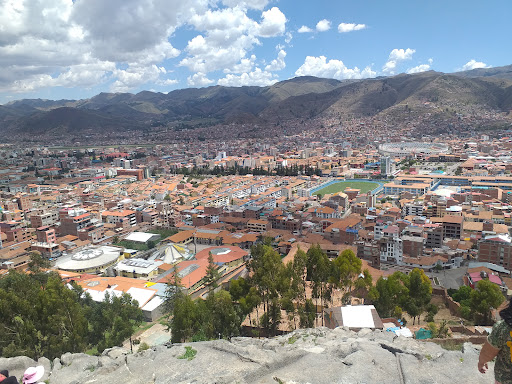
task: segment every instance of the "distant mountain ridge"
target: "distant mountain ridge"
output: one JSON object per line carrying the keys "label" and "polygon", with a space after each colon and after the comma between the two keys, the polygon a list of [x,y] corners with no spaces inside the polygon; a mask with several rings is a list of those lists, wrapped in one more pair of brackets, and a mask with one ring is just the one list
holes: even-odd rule
{"label": "distant mountain ridge", "polygon": [[512,65],[504,67],[479,69],[451,74],[447,74],[431,71],[415,74],[402,74],[391,77],[344,81],[306,76],[283,81],[267,87],[248,86],[238,87],[213,86],[205,88],[191,88],[171,91],[167,94],[144,91],[136,94],[126,93],[101,93],[89,99],[77,100],[56,100],[30,99],[18,100],[0,106],[0,132],[18,134],[70,133],[74,134],[137,130],[160,126],[173,128],[185,124],[186,128],[202,127],[219,124],[278,124],[290,121],[337,116],[367,117],[382,114],[401,115],[404,105],[420,114],[424,113],[425,103],[431,103],[442,108],[448,106],[457,113],[490,110],[500,113],[508,113],[512,108]]}

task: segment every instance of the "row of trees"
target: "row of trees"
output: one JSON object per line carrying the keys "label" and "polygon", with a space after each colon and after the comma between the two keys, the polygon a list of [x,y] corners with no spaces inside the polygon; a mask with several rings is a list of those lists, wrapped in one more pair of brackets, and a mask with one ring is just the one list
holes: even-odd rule
{"label": "row of trees", "polygon": [[194,176],[205,175],[219,175],[223,176],[230,175],[245,175],[249,174],[256,175],[263,175],[267,176],[271,175],[284,176],[296,176],[300,174],[311,176],[316,175],[321,176],[322,172],[319,168],[306,165],[279,166],[274,170],[269,170],[262,167],[257,167],[251,168],[247,166],[241,166],[234,164],[236,165],[231,167],[217,166],[213,168],[203,167],[197,167],[195,166],[191,169],[185,167],[176,169],[175,173]]}
{"label": "row of trees", "polygon": [[[293,261],[284,264],[278,252],[267,243],[253,246],[251,251],[252,257],[247,266],[250,272],[250,277],[246,279],[240,278],[231,282],[229,293],[221,291],[210,295],[206,301],[200,299],[193,301],[182,293],[176,282],[171,286],[173,294],[169,294],[168,309],[173,316],[170,321],[173,342],[179,342],[207,338],[239,335],[242,321],[248,316],[250,323],[264,329],[268,335],[275,335],[285,312],[291,328],[305,327],[314,327],[319,309],[325,308],[326,303],[333,301],[333,293],[335,289],[341,291],[342,301],[348,299],[348,293],[354,289],[362,295],[368,292],[372,284],[371,277],[367,270],[361,275],[361,262],[351,250],[344,251],[335,260],[330,260],[324,251],[317,245],[310,248],[307,253],[299,249],[296,254]],[[217,327],[220,307],[227,311],[224,315],[231,320],[228,327]],[[206,281],[212,292],[215,287],[216,278],[213,272],[214,268],[209,266]],[[311,295],[306,295],[306,289],[311,287]],[[233,305],[226,304],[230,300]],[[251,318],[255,311],[255,318]],[[180,279],[176,276],[175,281]]]}
{"label": "row of trees", "polygon": [[9,357],[22,355],[37,359],[42,356],[52,359],[66,352],[84,352],[93,348],[99,352],[109,347],[119,345],[133,334],[137,326],[143,319],[142,312],[130,295],[124,294],[119,297],[107,295],[103,302],[95,302],[77,285],[65,286],[57,273],[44,273],[38,270],[37,265],[32,265],[33,272],[28,274],[11,271],[4,278],[0,279],[0,356]]}
{"label": "row of trees", "polygon": [[448,290],[448,294],[453,298],[453,300],[460,303],[460,314],[463,318],[486,325],[490,323],[491,310],[499,307],[505,299],[498,286],[488,280],[484,279],[477,282],[475,289],[473,289],[468,286],[462,286],[457,290],[452,289]]}
{"label": "row of trees", "polygon": [[378,312],[381,317],[395,317],[400,318],[404,309],[413,319],[413,325],[417,319],[420,320],[420,315],[427,311],[432,311],[429,305],[432,295],[432,287],[429,279],[421,269],[415,268],[407,275],[401,272],[396,272],[386,278],[380,277],[375,286],[370,289],[369,296]]}

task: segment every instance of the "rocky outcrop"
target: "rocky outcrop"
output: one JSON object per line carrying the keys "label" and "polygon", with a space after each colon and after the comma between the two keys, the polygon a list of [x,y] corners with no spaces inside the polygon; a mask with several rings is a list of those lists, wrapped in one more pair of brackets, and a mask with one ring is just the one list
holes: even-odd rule
{"label": "rocky outcrop", "polygon": [[[448,351],[433,343],[397,337],[388,332],[364,330],[357,333],[341,328],[333,330],[319,328],[298,331],[270,339],[234,338],[230,341],[222,340],[161,346],[133,354],[122,348],[107,349],[102,356],[97,357],[84,354],[66,354],[52,362],[43,358],[38,363],[45,366],[47,374],[43,379],[52,384],[105,384],[224,383],[381,383],[397,384],[404,383],[493,383],[493,367],[485,374],[478,373],[477,366],[479,347],[468,343],[463,345],[462,351]],[[0,366],[20,377],[25,368],[36,363],[26,357],[0,358]]]}

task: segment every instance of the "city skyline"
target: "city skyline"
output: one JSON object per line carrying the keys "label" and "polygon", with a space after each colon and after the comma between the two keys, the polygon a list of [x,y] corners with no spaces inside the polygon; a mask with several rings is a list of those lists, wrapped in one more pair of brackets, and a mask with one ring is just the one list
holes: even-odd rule
{"label": "city skyline", "polygon": [[505,18],[512,5],[498,0],[493,8],[476,1],[443,3],[439,1],[411,5],[403,0],[392,5],[369,1],[364,4],[324,1],[314,4],[261,0],[235,1],[114,1],[110,2],[53,0],[39,4],[24,2],[6,2],[1,5],[0,62],[4,70],[0,78],[0,104],[21,98],[77,99],[90,97],[100,92],[138,92],[144,90],[167,92],[181,88],[217,85],[233,86],[254,85],[263,86],[298,76],[308,75],[342,80],[388,76],[400,73],[414,73],[430,70],[449,72],[511,64],[510,54],[501,47],[500,38],[510,33]]}

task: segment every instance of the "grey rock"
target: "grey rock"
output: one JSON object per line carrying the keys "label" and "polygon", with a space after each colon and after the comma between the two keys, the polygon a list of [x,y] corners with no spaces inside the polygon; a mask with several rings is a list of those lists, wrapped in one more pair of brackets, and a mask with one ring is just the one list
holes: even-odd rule
{"label": "grey rock", "polygon": [[10,358],[0,358],[0,370],[8,370],[11,376],[16,376],[19,380],[23,375],[23,374],[28,367],[37,365],[37,362],[32,359],[28,357],[22,356]]}
{"label": "grey rock", "polygon": [[129,349],[120,347],[115,347],[113,348],[105,349],[102,354],[104,356],[108,356],[112,358],[115,358],[126,355],[131,353],[131,351]]}
{"label": "grey rock", "polygon": [[[273,384],[277,382],[300,384],[304,383],[335,384],[372,383],[394,384],[473,383],[482,384],[494,382],[491,363],[489,373],[482,375],[477,370],[477,361],[480,347],[468,343],[464,345],[462,351],[448,351],[433,343],[403,338],[395,338],[388,332],[364,330],[358,333],[342,328],[332,330],[319,328],[297,331],[271,339],[234,338],[230,341],[222,340],[161,346],[132,354],[121,348],[114,348],[106,351],[99,358],[82,354],[67,354],[53,361],[53,367],[49,377],[51,384],[128,384],[223,383]],[[32,359],[20,357],[9,359],[0,359],[0,366],[22,373],[26,367],[36,364]],[[181,358],[189,345],[197,352],[191,360]],[[46,367],[51,363],[44,358],[38,362]]]}

